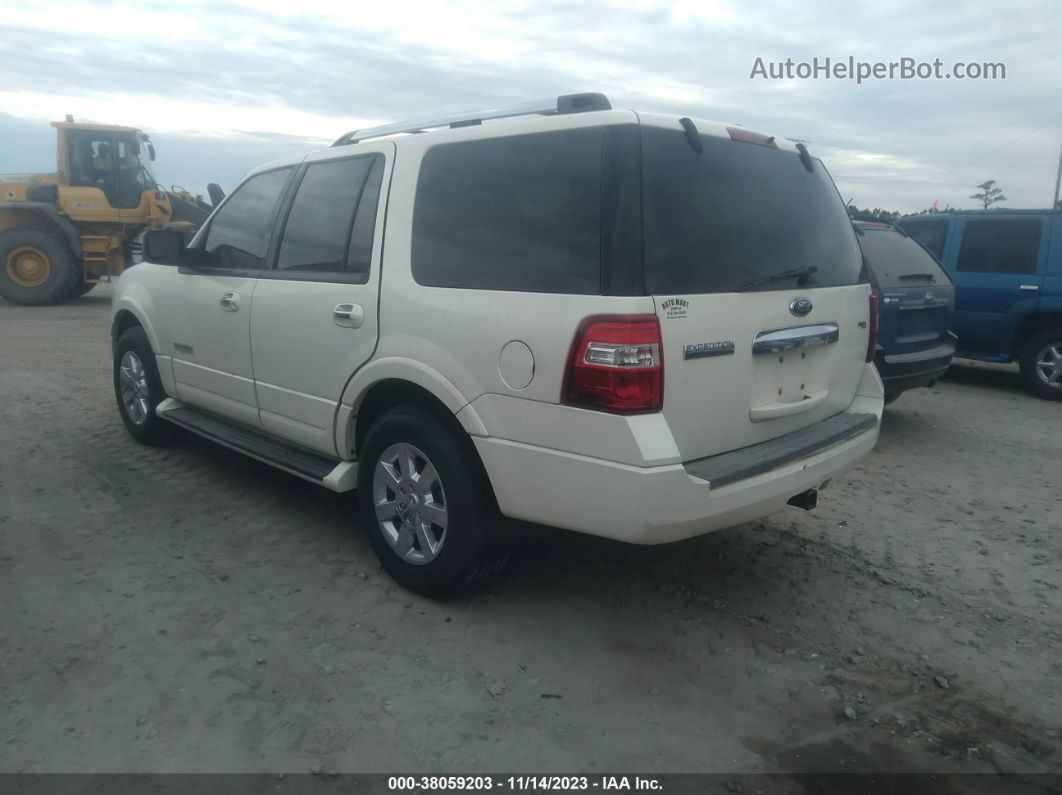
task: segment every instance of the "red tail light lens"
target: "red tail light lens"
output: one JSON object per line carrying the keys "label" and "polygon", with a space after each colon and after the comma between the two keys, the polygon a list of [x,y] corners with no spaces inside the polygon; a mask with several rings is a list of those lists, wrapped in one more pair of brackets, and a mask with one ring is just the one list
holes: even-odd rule
{"label": "red tail light lens", "polygon": [[873,288],[869,300],[869,331],[868,346],[865,362],[870,363],[874,361],[876,350],[876,342],[878,333],[879,307],[879,297],[877,289]]}
{"label": "red tail light lens", "polygon": [[635,316],[591,317],[582,322],[576,334],[570,353],[562,394],[563,404],[623,414],[653,412],[662,409],[663,387],[663,363],[661,335],[659,321],[656,315]]}

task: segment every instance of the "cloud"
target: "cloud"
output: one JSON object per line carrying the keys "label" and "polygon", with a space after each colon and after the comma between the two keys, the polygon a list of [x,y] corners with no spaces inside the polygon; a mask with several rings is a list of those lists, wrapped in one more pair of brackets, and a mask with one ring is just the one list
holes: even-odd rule
{"label": "cloud", "polygon": [[[0,52],[6,75],[0,86],[0,136],[33,120],[41,145],[3,146],[0,171],[26,170],[19,158],[52,150],[52,133],[43,122],[63,115],[142,126],[159,143],[158,177],[199,189],[212,180],[229,187],[254,161],[317,147],[350,128],[437,112],[482,107],[581,90],[604,90],[617,106],[735,122],[783,136],[806,139],[827,162],[843,194],[858,203],[916,210],[934,201],[968,206],[973,184],[995,177],[1015,205],[1044,206],[1050,200],[1062,121],[1051,121],[1062,65],[1058,43],[1062,33],[1056,0],[964,4],[963,9],[911,0],[882,7],[811,0],[798,6],[699,0],[676,2],[419,2],[396,0],[385,4],[258,2],[101,2],[44,0],[7,9],[0,23]],[[755,57],[778,61],[849,57],[867,61],[921,60],[1005,62],[1006,81],[769,81],[748,79]]]}

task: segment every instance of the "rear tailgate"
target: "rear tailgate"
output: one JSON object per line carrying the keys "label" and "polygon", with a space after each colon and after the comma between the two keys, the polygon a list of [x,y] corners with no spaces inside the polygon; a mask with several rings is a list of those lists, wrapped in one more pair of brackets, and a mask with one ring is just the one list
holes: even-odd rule
{"label": "rear tailgate", "polygon": [[[685,461],[760,443],[825,419],[850,406],[862,375],[868,341],[869,286],[860,284],[845,287],[725,294],[655,296],[663,343],[665,368],[664,413]],[[797,319],[790,311],[790,304],[802,298],[814,306],[808,315]]]}
{"label": "rear tailgate", "polygon": [[790,145],[751,131],[696,121],[696,132],[686,132],[675,119],[642,116],[644,262],[646,289],[654,298],[661,328],[665,368],[663,411],[685,461],[760,443],[824,420],[850,406],[863,373],[867,351],[870,289],[862,270],[862,257],[843,205],[823,165]]}

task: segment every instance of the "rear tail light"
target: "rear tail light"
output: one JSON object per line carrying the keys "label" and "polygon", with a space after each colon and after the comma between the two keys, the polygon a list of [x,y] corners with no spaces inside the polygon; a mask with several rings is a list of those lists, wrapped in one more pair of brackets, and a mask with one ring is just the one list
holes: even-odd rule
{"label": "rear tail light", "polygon": [[659,319],[654,315],[593,317],[583,321],[576,334],[570,353],[561,397],[564,404],[623,414],[659,411],[662,407],[663,387],[663,360]]}
{"label": "rear tail light", "polygon": [[865,362],[870,363],[874,361],[876,350],[876,344],[878,332],[879,308],[879,297],[877,289],[873,287],[869,299],[869,325],[868,346]]}

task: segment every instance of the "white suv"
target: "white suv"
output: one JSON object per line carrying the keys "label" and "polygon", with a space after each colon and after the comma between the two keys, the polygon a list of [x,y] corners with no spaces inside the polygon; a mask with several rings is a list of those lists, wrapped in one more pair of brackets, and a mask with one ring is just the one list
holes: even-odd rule
{"label": "white suv", "polygon": [[449,594],[501,567],[507,551],[504,516],[644,544],[673,541],[771,514],[787,506],[813,507],[817,488],[871,450],[877,437],[884,393],[872,363],[877,310],[854,233],[828,172],[802,145],[719,123],[613,110],[600,94],[580,94],[536,104],[352,132],[328,149],[271,163],[249,173],[186,246],[177,231],[147,233],[144,263],[122,273],[113,301],[114,384],[124,423],[137,442],[159,443],[176,424],[335,491],[358,490],[361,516],[382,563],[400,583],[425,594]]}

